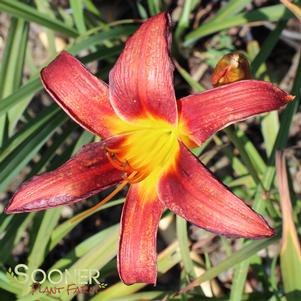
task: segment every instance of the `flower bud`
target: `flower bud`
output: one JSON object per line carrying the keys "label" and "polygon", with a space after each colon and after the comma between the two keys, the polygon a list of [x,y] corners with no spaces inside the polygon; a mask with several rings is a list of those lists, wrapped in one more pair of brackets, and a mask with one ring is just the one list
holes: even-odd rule
{"label": "flower bud", "polygon": [[243,54],[239,53],[231,53],[226,55],[225,55],[220,59],[215,68],[212,75],[211,80],[212,85],[215,87],[223,85],[242,80],[247,79],[252,79],[249,63],[247,59]]}

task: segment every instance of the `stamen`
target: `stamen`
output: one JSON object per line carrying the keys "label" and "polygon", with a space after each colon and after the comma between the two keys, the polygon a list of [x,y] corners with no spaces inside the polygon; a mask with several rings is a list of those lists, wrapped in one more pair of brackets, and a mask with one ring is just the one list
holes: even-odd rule
{"label": "stamen", "polygon": [[[178,129],[167,122],[150,116],[149,118],[141,118],[132,123],[124,122],[113,124],[116,128],[114,138],[118,134],[120,139],[106,140],[105,149],[107,157],[113,167],[123,171],[124,175],[124,180],[131,184],[139,183],[152,174],[154,178],[154,173],[159,174],[170,167],[174,162],[178,149]],[[134,170],[136,172],[134,177],[133,175]]]}
{"label": "stamen", "polygon": [[[165,139],[161,139],[166,136],[166,131],[160,131],[157,137],[153,147],[145,151],[145,155],[141,156],[137,156],[137,154],[133,152],[132,156],[128,157],[127,156],[128,163],[129,162],[133,169],[137,169],[134,167],[139,167],[142,169],[146,168],[151,165],[157,162],[157,158],[160,153],[164,147],[165,145]],[[147,140],[153,141],[154,140],[152,136]],[[143,138],[147,138],[146,133]],[[143,137],[141,137],[142,141]]]}
{"label": "stamen", "polygon": [[69,220],[70,223],[75,223],[83,219],[87,216],[91,214],[97,210],[97,209],[105,204],[109,201],[125,187],[131,180],[131,179],[135,177],[137,173],[135,170],[129,177],[117,186],[115,190],[110,193],[110,194],[97,204]]}
{"label": "stamen", "polygon": [[139,174],[137,171],[135,176],[130,178],[130,177],[132,174],[129,177],[125,176],[125,180],[129,182],[127,183],[133,184],[138,183],[140,182],[148,176],[148,173],[142,173],[140,172]]}
{"label": "stamen", "polygon": [[115,153],[112,153],[107,151],[106,154],[106,155],[108,159],[114,168],[115,167],[117,169],[124,171],[125,171],[127,163],[125,162],[120,161],[117,157]]}

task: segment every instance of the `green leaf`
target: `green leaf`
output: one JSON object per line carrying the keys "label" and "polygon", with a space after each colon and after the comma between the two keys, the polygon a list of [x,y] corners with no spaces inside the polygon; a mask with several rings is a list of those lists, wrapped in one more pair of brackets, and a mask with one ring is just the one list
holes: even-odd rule
{"label": "green leaf", "polygon": [[301,286],[300,282],[301,272],[301,263],[300,244],[299,247],[299,253],[296,247],[296,241],[290,233],[287,233],[286,243],[283,247],[281,251],[280,260],[281,272],[283,280],[284,287],[288,301],[292,301],[301,300]]}
{"label": "green leaf", "polygon": [[140,18],[145,20],[146,19],[148,18],[148,15],[146,10],[143,5],[139,2],[135,3],[137,4],[137,7]]}
{"label": "green leaf", "polygon": [[[55,158],[57,151],[65,144],[66,140],[74,130],[78,127],[75,123],[71,123],[71,121],[69,125],[68,122],[66,127],[61,135],[56,134],[53,140],[54,140],[50,147],[42,154],[40,160],[35,164],[31,166],[31,170],[27,177],[28,178],[30,178],[45,170],[48,163],[54,158]],[[57,161],[53,162],[51,162],[51,167],[49,168],[53,169],[57,167]],[[65,154],[67,154],[69,160],[69,153],[68,149],[62,154],[64,155],[59,157],[65,157]]]}
{"label": "green leaf", "polygon": [[133,294],[123,297],[123,296],[111,299],[110,301],[138,301],[156,300],[160,300],[163,298],[164,294],[164,292],[162,291],[151,291],[147,292],[144,292]]}
{"label": "green leaf", "polygon": [[[30,274],[43,263],[47,253],[47,248],[50,237],[54,228],[58,222],[62,208],[56,208],[54,209],[50,209],[41,213],[36,216],[41,216],[41,220],[38,227],[38,232],[34,235],[30,236],[34,238],[33,246],[30,253],[28,257],[28,273]],[[32,278],[31,281],[25,285],[23,289],[18,295],[21,296],[26,296],[31,290]]]}
{"label": "green leaf", "polygon": [[24,101],[29,97],[37,92],[42,89],[42,85],[38,76],[33,76],[29,81],[12,94],[5,98],[0,101],[0,116],[2,116],[5,114],[12,108],[23,101]]}
{"label": "green leaf", "polygon": [[282,149],[285,148],[288,140],[289,135],[289,130],[292,123],[293,117],[294,115],[297,111],[299,105],[301,89],[300,90],[301,84],[301,59],[300,57],[296,73],[294,83],[292,89],[291,94],[295,96],[295,98],[292,102],[288,104],[284,112],[281,117],[280,127],[277,138],[276,143],[278,149]]}
{"label": "green leaf", "polygon": [[79,33],[81,34],[86,31],[86,28],[84,16],[84,9],[83,5],[82,0],[70,0],[71,10],[72,8],[73,15],[75,22],[75,24],[77,28]]}
{"label": "green leaf", "polygon": [[205,36],[228,28],[236,26],[240,26],[251,22],[266,21],[276,21],[280,19],[288,19],[293,15],[289,12],[288,12],[284,6],[279,4],[277,5],[261,8],[253,11],[241,14],[231,17],[225,19],[221,22],[217,21],[209,22],[202,25],[198,28],[193,31],[186,36],[184,45],[188,45]]}
{"label": "green leaf", "polygon": [[101,17],[101,14],[99,10],[95,5],[93,2],[93,0],[84,0],[84,2],[88,10],[96,16],[99,17]]}
{"label": "green leaf", "polygon": [[21,171],[39,150],[42,146],[49,138],[57,128],[61,125],[68,119],[67,115],[63,112],[59,110],[47,124],[33,132],[26,140],[15,148],[13,152],[3,160],[0,164],[0,191],[5,189],[12,179],[15,176]]}
{"label": "green leaf", "polygon": [[[50,56],[54,56],[56,53],[55,37],[55,33],[50,29],[47,28],[46,27],[45,32],[47,36],[48,46],[47,44],[48,55]],[[55,15],[51,9],[49,5],[48,1],[42,0],[35,0],[37,7],[39,11],[46,14],[51,18],[55,18]]]}
{"label": "green leaf", "polygon": [[23,18],[28,21],[35,22],[41,25],[71,37],[78,37],[78,32],[74,29],[65,25],[63,22],[53,18],[51,18],[46,14],[40,12],[32,7],[28,5],[15,0],[1,0],[0,5],[0,11],[4,11],[13,16]]}
{"label": "green leaf", "polygon": [[5,252],[0,252],[0,262],[4,263],[8,261],[8,260],[12,255],[12,251],[14,246],[20,241],[21,237],[24,233],[25,230],[33,218],[34,217],[34,213],[30,214],[21,214],[7,217],[5,218],[9,219],[9,223],[6,228],[2,233],[3,237],[0,239],[1,249],[1,250],[5,250]]}
{"label": "green leaf", "polygon": [[186,291],[190,290],[195,287],[200,285],[202,283],[211,280],[218,275],[223,272],[245,260],[247,260],[261,250],[267,247],[271,244],[279,240],[279,236],[275,236],[269,239],[257,241],[251,241],[247,244],[241,249],[215,266],[206,271],[206,272],[196,279],[185,288],[181,290],[181,293],[185,293]]}
{"label": "green leaf", "polygon": [[101,32],[97,32],[92,34],[93,35],[88,35],[88,32],[78,38],[75,43],[67,48],[67,51],[74,55],[78,53],[80,51],[96,45],[103,44],[106,40],[119,39],[123,36],[127,36],[133,33],[137,28],[137,26],[133,25],[123,25],[123,26],[108,28],[107,29],[102,26],[98,29],[102,31]]}
{"label": "green leaf", "polygon": [[[250,153],[248,153],[245,147],[246,147],[246,142],[238,136],[237,132],[233,126],[232,126],[225,128],[224,131],[227,135],[231,141],[237,148],[238,149],[244,163],[253,179],[257,185],[262,185],[261,182],[258,171],[254,162],[250,159],[255,156],[256,152],[251,152],[252,156],[250,156]],[[247,142],[251,144],[248,145],[252,145],[251,142]],[[254,150],[253,146],[251,150]],[[248,140],[247,137],[246,140]],[[257,162],[259,161],[254,161]]]}
{"label": "green leaf", "polygon": [[21,19],[12,18],[10,24],[9,31],[1,63],[0,78],[0,97],[3,98],[10,94],[21,84],[26,46],[28,29],[28,23]]}
{"label": "green leaf", "polygon": [[[10,28],[1,64],[0,77],[0,104],[2,99],[11,94],[18,89],[21,83],[23,74],[23,69],[25,57],[29,24],[22,19],[11,18]],[[22,102],[13,108],[15,109],[9,111],[7,118],[3,116],[0,119],[0,124],[7,123],[6,127],[9,133],[11,133],[16,123],[26,107],[30,99],[31,98],[27,98]],[[5,136],[5,126],[0,128],[0,146]]]}
{"label": "green leaf", "polygon": [[[78,275],[77,271],[85,269],[98,271],[116,256],[119,236],[119,229],[118,225],[105,230],[104,229],[103,238],[96,243],[94,243],[93,239],[89,239],[86,244],[80,244],[78,251],[82,256],[78,257],[77,253],[75,254],[78,259],[68,270],[72,278],[68,277],[68,283],[78,283],[76,278],[72,277],[72,275]],[[69,295],[65,293],[59,297],[63,300],[70,300],[73,298],[72,294]],[[88,275],[81,276],[81,281],[88,280]],[[91,247],[88,247],[90,243]]]}
{"label": "green leaf", "polygon": [[267,59],[270,55],[276,44],[279,40],[279,38],[281,34],[287,23],[287,19],[283,19],[285,20],[280,20],[275,28],[267,37],[262,45],[260,50],[256,56],[253,60],[251,64],[251,69],[252,73],[257,75],[257,72],[260,67]]}
{"label": "green leaf", "polygon": [[217,12],[208,22],[208,23],[220,21],[220,22],[226,18],[230,17],[235,15],[241,11],[249,4],[253,1],[251,0],[229,0],[225,5],[220,8]]}
{"label": "green leaf", "polygon": [[18,148],[20,144],[26,141],[33,133],[42,128],[59,112],[59,108],[54,104],[49,107],[44,109],[38,116],[36,116],[27,122],[27,124],[23,126],[23,128],[18,131],[14,136],[13,135],[1,149],[0,147],[0,162],[1,162],[14,151]]}
{"label": "green leaf", "polygon": [[246,278],[249,268],[250,263],[250,259],[244,261],[235,268],[235,272],[233,277],[232,279],[232,283],[229,301],[240,301],[242,297],[244,290]]}
{"label": "green leaf", "polygon": [[[61,224],[55,229],[54,230],[52,234],[50,243],[49,248],[51,250],[73,229],[82,221],[87,218],[93,214],[106,209],[123,203],[125,199],[117,199],[119,200],[112,201],[99,208],[93,212],[94,213],[88,215],[83,218],[79,219],[75,222],[70,222],[70,220],[68,220]],[[81,213],[77,214],[79,215],[75,215],[75,218],[81,215]]]}
{"label": "green leaf", "polygon": [[160,0],[147,0],[148,6],[151,16],[153,16],[159,13],[160,13]]}
{"label": "green leaf", "polygon": [[47,254],[47,249],[48,243],[51,237],[53,230],[56,226],[59,220],[60,215],[62,207],[58,208],[50,209],[39,213],[42,215],[41,222],[38,227],[37,235],[34,235],[34,241],[33,246],[28,257],[28,265],[29,271],[39,267],[43,262]]}
{"label": "green leaf", "polygon": [[278,151],[276,154],[276,159],[277,179],[279,191],[283,225],[282,234],[282,242],[280,254],[280,260],[281,272],[285,291],[288,301],[294,301],[301,298],[301,248],[297,230],[294,222],[293,209],[290,196],[290,192],[288,182],[287,170],[285,156],[283,151]]}
{"label": "green leaf", "polygon": [[190,252],[189,247],[190,243],[188,238],[187,229],[187,221],[179,216],[176,216],[177,237],[178,237],[180,251],[183,264],[185,272],[188,278],[188,280],[190,280],[196,277],[194,270],[194,267],[193,262],[190,256]]}
{"label": "green leaf", "polygon": [[108,238],[109,237],[113,236],[117,239],[118,239],[119,233],[119,224],[112,226],[105,229],[93,235],[79,244],[68,254],[54,264],[49,270],[54,269],[58,269],[62,270],[66,268],[68,268],[73,264],[80,258],[82,257],[93,248],[97,248],[98,244],[105,242]]}
{"label": "green leaf", "polygon": [[189,24],[189,19],[191,11],[193,7],[192,2],[192,0],[186,0],[183,5],[182,12],[178,23],[176,29],[175,34],[175,38],[176,42],[179,42],[180,38],[184,31],[188,28]]}
{"label": "green leaf", "polygon": [[175,66],[177,70],[183,78],[191,87],[194,93],[195,92],[201,92],[205,90],[205,88],[199,83],[194,79],[193,79],[191,75],[175,61],[174,62]]}
{"label": "green leaf", "polygon": [[17,281],[11,281],[11,280],[4,272],[0,271],[0,288],[2,288],[2,289],[15,294],[21,290],[22,289],[22,285]]}
{"label": "green leaf", "polygon": [[236,129],[236,134],[246,153],[255,169],[259,176],[260,175],[264,173],[266,169],[266,165],[260,154],[257,149],[251,141],[245,134],[241,129]]}

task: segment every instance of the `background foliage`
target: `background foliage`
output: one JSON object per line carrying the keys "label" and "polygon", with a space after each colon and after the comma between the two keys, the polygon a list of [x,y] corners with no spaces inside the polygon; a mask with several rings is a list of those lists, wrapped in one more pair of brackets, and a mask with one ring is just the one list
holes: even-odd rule
{"label": "background foliage", "polygon": [[[116,255],[118,236],[118,226],[124,193],[100,209],[94,214],[72,224],[67,221],[100,200],[107,192],[73,206],[53,209],[37,213],[10,215],[0,214],[0,300],[72,300],[71,296],[64,294],[53,296],[31,294],[29,285],[22,285],[7,272],[18,263],[26,263],[31,270],[42,268],[47,271],[53,268],[66,269],[93,268],[100,271],[104,286],[93,296],[79,294],[73,299],[82,300],[228,300],[232,301],[247,300],[301,300],[301,261],[296,234],[301,235],[301,202],[300,133],[301,123],[299,105],[301,82],[300,43],[301,39],[300,10],[289,1],[245,0],[212,1],[178,0],[116,1],[68,0],[0,0],[0,186],[1,210],[21,182],[38,173],[55,168],[64,162],[83,145],[97,138],[81,129],[66,116],[42,89],[38,71],[64,48],[77,57],[102,79],[107,80],[109,71],[123,48],[125,40],[137,29],[142,20],[163,10],[170,10],[174,21],[173,56],[176,68],[175,79],[176,94],[180,96],[210,88],[210,75],[215,64],[223,54],[239,50],[244,52],[250,60],[254,78],[275,82],[297,98],[281,112],[273,112],[227,128],[213,137],[209,142],[194,151],[232,190],[265,216],[277,230],[277,235],[271,239],[256,241],[231,240],[206,232],[167,212],[161,220],[159,234],[159,271],[158,286],[152,287],[141,284],[126,287],[119,280],[116,268]],[[283,214],[280,208],[291,208],[292,212],[286,209]],[[281,244],[281,235],[286,243]],[[285,161],[288,168],[287,180]],[[277,167],[275,158],[277,152]]]}

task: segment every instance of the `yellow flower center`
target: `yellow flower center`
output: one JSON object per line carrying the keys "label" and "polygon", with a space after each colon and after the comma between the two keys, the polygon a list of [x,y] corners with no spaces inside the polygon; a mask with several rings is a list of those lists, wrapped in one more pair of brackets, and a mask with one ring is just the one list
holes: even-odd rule
{"label": "yellow flower center", "polygon": [[144,118],[139,118],[132,122],[125,121],[117,118],[112,118],[108,120],[112,134],[116,137],[121,136],[117,143],[114,143],[114,138],[111,146],[109,141],[106,148],[109,158],[114,166],[124,170],[128,175],[135,171],[135,177],[130,180],[132,182],[139,182],[147,178],[149,188],[151,183],[155,184],[162,173],[174,167],[179,151],[179,139],[187,142],[186,132],[182,123],[175,126],[161,119],[150,116]]}

